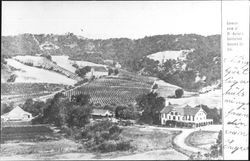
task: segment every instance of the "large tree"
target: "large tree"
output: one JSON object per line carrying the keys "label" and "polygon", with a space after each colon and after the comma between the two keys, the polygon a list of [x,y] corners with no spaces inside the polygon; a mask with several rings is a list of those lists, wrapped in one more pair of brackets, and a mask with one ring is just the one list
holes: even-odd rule
{"label": "large tree", "polygon": [[25,102],[22,107],[23,109],[24,110],[28,112],[29,112],[34,116],[41,114],[42,114],[42,111],[45,106],[45,103],[41,101],[34,101],[34,100],[30,98],[29,100],[28,98]]}
{"label": "large tree", "polygon": [[69,127],[74,127],[72,126],[79,127],[84,127],[88,122],[89,124],[89,119],[91,114],[90,114],[92,110],[92,107],[88,104],[83,106],[78,105],[74,105],[69,107],[68,109],[67,107],[67,111],[66,122]]}
{"label": "large tree", "polygon": [[46,106],[48,106],[44,109],[43,116],[45,120],[45,122],[50,123],[52,123],[56,125],[57,126],[61,126],[65,124],[66,113],[65,110],[70,103],[68,99],[61,93],[57,93],[51,100],[47,101]]}
{"label": "large tree", "polygon": [[80,77],[84,77],[86,74],[87,73],[91,71],[91,67],[87,66],[84,67],[76,70],[75,73],[79,75]]}
{"label": "large tree", "polygon": [[147,123],[152,124],[159,124],[160,122],[160,111],[164,108],[165,104],[165,100],[163,97],[159,97],[157,93],[151,92],[147,94],[143,94],[136,98],[137,104],[139,106],[139,110],[143,110],[142,115],[140,120]]}
{"label": "large tree", "polygon": [[90,95],[84,94],[81,94],[77,95],[73,95],[71,99],[72,102],[77,105],[82,105],[82,106],[90,103]]}

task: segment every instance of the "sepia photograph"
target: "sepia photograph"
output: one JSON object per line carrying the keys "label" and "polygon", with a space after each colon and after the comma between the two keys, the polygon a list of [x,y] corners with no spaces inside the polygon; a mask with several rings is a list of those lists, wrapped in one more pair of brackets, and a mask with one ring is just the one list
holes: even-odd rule
{"label": "sepia photograph", "polygon": [[223,160],[222,54],[221,49],[222,19],[221,1],[71,1],[2,1],[1,65],[1,160],[177,160]]}

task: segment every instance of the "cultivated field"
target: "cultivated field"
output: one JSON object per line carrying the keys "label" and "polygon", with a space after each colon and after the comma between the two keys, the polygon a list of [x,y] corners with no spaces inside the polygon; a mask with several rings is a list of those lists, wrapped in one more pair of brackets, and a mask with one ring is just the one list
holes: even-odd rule
{"label": "cultivated field", "polygon": [[55,139],[55,137],[52,130],[48,127],[50,126],[42,125],[22,125],[24,126],[17,125],[19,126],[13,126],[3,127],[1,131],[1,142],[12,141],[37,141],[44,140]]}
{"label": "cultivated field", "polygon": [[49,95],[57,91],[67,88],[67,86],[62,84],[58,84],[40,83],[1,83],[1,103],[6,103],[13,102],[16,104],[20,103],[25,102],[26,99],[33,98],[31,99],[37,98],[43,96]]}
{"label": "cultivated field", "polygon": [[1,83],[1,95],[12,95],[29,94],[33,94],[41,92],[54,92],[65,88],[67,86],[58,84],[40,83]]}
{"label": "cultivated field", "polygon": [[114,104],[119,105],[126,105],[135,103],[135,98],[141,94],[150,92],[150,90],[151,86],[148,84],[144,82],[140,81],[129,80],[117,77],[105,77],[93,81],[90,83],[74,90],[73,91],[67,92],[65,94],[70,97],[70,96],[83,93],[85,94],[89,94],[91,98],[91,102],[95,104],[100,104],[101,106],[106,105]]}

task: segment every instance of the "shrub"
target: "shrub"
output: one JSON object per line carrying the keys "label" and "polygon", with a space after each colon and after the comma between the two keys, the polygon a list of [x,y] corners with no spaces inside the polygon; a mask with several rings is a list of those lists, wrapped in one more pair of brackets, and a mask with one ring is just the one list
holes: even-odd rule
{"label": "shrub", "polygon": [[33,66],[33,63],[31,62],[25,62],[24,64],[29,66]]}
{"label": "shrub", "polygon": [[33,125],[37,124],[41,124],[45,123],[44,118],[41,116],[39,116],[31,120],[31,122]]}
{"label": "shrub", "polygon": [[61,129],[61,133],[65,133],[67,137],[68,136],[72,136],[73,132],[74,133],[72,129],[67,127],[68,126],[63,126]]}
{"label": "shrub", "polygon": [[76,64],[73,64],[71,65],[77,69],[80,67]]}
{"label": "shrub", "polygon": [[154,84],[152,88],[153,89],[158,89],[158,84]]}
{"label": "shrub", "polygon": [[88,79],[85,79],[81,80],[74,84],[74,86],[77,86],[82,84],[88,82]]}
{"label": "shrub", "polygon": [[111,152],[116,150],[117,149],[117,145],[115,141],[111,140],[107,141],[106,141],[99,145],[101,146],[98,147],[98,151],[99,150],[102,152]]}
{"label": "shrub", "polygon": [[127,141],[121,140],[123,141],[119,141],[117,144],[117,150],[123,151],[128,150],[131,148],[130,142],[128,141]]}
{"label": "shrub", "polygon": [[18,75],[12,74],[8,80],[6,81],[9,82],[15,82],[15,80],[17,76]]}
{"label": "shrub", "polygon": [[181,98],[182,97],[184,93],[183,89],[177,89],[176,88],[175,93],[176,98]]}
{"label": "shrub", "polygon": [[108,75],[111,75],[113,73],[113,69],[109,68],[108,71]]}
{"label": "shrub", "polygon": [[112,135],[115,133],[119,133],[119,135],[122,131],[123,130],[116,125],[112,126],[109,130],[109,134]]}
{"label": "shrub", "polygon": [[114,72],[115,76],[116,75],[119,73],[118,69],[115,69]]}
{"label": "shrub", "polygon": [[87,73],[91,71],[91,67],[90,66],[86,66],[82,68],[76,70],[75,73],[81,77],[84,77],[86,74]]}
{"label": "shrub", "polygon": [[126,141],[121,140],[121,136],[120,138],[119,136],[122,130],[118,126],[111,122],[107,121],[103,121],[99,122],[87,125],[81,132],[82,141],[86,143],[84,144],[87,148],[87,149],[96,151],[105,152],[109,152],[119,150],[126,150],[130,148],[130,143]]}

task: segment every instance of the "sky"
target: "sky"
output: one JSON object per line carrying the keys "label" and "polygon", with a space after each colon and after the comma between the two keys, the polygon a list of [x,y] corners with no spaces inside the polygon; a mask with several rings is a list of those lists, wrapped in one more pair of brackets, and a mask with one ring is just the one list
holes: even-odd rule
{"label": "sky", "polygon": [[8,2],[4,1],[2,3],[2,36],[26,33],[41,34],[41,33],[48,34],[63,34],[70,32],[83,37],[96,39],[119,38],[123,37],[135,39],[147,36],[167,34],[188,34],[192,33],[206,36],[208,35],[221,34],[221,1],[133,1],[105,1],[72,1],[74,2],[66,1],[43,1],[22,1],[24,2],[12,1]]}

